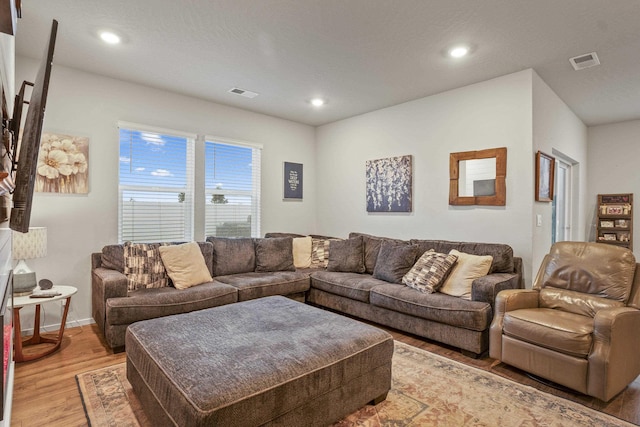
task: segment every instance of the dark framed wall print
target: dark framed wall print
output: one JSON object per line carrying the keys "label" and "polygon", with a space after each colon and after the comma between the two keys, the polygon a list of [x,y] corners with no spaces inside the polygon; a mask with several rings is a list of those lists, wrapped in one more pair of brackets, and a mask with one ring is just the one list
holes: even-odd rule
{"label": "dark framed wall print", "polygon": [[303,164],[287,162],[284,162],[284,200],[303,200]]}
{"label": "dark framed wall print", "polygon": [[554,184],[555,162],[555,158],[539,151],[536,154],[535,201],[548,202],[552,202],[554,195]]}
{"label": "dark framed wall print", "polygon": [[366,202],[367,212],[412,212],[412,155],[405,155],[403,156],[372,160],[368,160],[365,165],[366,171]]}

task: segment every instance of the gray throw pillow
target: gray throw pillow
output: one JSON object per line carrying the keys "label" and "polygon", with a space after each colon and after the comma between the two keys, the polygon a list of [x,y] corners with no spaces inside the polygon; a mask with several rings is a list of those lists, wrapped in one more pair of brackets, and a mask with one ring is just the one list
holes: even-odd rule
{"label": "gray throw pillow", "polygon": [[401,284],[403,276],[412,268],[416,260],[418,253],[418,247],[414,245],[399,244],[387,241],[383,241],[381,245],[373,273],[373,277],[387,282]]}
{"label": "gray throw pillow", "polygon": [[254,272],[256,263],[254,243],[252,238],[221,238],[209,236],[206,241],[213,243],[213,276],[220,276],[232,274]]}
{"label": "gray throw pillow", "polygon": [[330,241],[329,258],[327,269],[328,271],[361,273],[365,273],[364,254],[364,244],[362,236],[357,236],[359,237],[343,240],[336,240]]}
{"label": "gray throw pillow", "polygon": [[293,239],[290,237],[275,237],[273,238],[255,239],[256,266],[255,271],[260,272],[291,271],[295,271],[295,267],[293,261],[293,252],[292,245]]}

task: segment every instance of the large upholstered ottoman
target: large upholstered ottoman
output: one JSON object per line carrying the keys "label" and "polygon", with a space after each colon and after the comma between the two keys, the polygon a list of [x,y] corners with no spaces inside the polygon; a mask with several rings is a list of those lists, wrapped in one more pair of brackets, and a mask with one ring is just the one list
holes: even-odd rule
{"label": "large upholstered ottoman", "polygon": [[393,341],[389,333],[345,317],[278,296],[274,296],[188,313],[142,321],[131,325],[126,332],[127,376],[153,425],[204,426],[325,426],[369,403],[382,401],[390,388]]}

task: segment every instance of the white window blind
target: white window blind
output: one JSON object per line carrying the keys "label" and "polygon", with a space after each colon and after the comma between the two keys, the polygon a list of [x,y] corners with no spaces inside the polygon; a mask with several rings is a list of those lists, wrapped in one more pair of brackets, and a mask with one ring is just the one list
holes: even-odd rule
{"label": "white window blind", "polygon": [[260,181],[261,149],[257,147],[230,143],[230,142],[206,140],[205,145],[205,232],[206,236],[229,237],[260,237]]}
{"label": "white window blind", "polygon": [[194,144],[195,138],[163,131],[151,131],[144,129],[131,129],[120,126],[119,191],[119,241],[146,242],[175,241],[193,241]]}

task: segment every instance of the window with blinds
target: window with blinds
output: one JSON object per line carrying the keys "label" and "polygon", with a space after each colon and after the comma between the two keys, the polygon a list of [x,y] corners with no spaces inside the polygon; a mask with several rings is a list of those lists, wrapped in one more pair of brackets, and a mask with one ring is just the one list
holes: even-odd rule
{"label": "window with blinds", "polygon": [[175,241],[193,241],[194,146],[196,136],[182,136],[163,131],[159,132],[140,129],[131,129],[120,126],[119,189],[119,241],[146,242]]}
{"label": "window with blinds", "polygon": [[260,179],[261,149],[257,147],[220,141],[215,141],[207,139],[205,143],[205,235],[221,237],[260,237]]}

